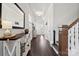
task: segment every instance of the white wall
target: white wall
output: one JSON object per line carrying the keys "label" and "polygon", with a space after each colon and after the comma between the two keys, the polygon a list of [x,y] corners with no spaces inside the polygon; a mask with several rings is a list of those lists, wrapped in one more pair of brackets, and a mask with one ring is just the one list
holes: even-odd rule
{"label": "white wall", "polygon": [[68,25],[72,23],[72,22],[78,18],[79,14],[79,4],[75,3],[54,3],[54,22],[52,23],[54,23],[53,27],[56,31],[56,39],[58,42],[58,27],[62,26],[63,25]]}
{"label": "white wall", "polygon": [[45,33],[46,36],[50,43],[51,45],[53,42],[53,19],[54,21],[53,16],[53,4],[50,4],[49,9],[47,12],[45,22],[47,19],[47,26],[46,30],[47,30]]}

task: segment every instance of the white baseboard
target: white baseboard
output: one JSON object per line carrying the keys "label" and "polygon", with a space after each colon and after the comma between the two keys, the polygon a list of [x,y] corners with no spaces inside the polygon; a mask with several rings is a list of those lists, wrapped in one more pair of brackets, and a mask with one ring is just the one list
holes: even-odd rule
{"label": "white baseboard", "polygon": [[51,45],[50,45],[54,50],[55,51],[57,55],[59,55],[58,51]]}

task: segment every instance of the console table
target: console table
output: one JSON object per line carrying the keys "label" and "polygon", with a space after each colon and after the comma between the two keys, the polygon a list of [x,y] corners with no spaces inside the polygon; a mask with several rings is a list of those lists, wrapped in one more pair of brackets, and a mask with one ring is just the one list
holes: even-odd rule
{"label": "console table", "polygon": [[[21,52],[21,42],[22,40],[26,40],[26,41],[23,41],[26,43],[28,42],[25,42],[28,40],[26,38],[26,34],[24,33],[20,33],[18,34],[7,37],[4,37],[0,38],[0,41],[2,41],[3,52],[3,56],[18,56],[22,55]],[[29,47],[28,51],[30,48],[29,46],[31,45],[27,46]],[[9,41],[6,40],[10,39],[9,40]],[[26,56],[26,53],[25,54]]]}

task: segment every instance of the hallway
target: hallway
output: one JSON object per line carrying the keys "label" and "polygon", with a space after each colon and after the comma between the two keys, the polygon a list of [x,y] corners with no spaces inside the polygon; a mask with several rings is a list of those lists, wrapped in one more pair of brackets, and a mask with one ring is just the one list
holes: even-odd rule
{"label": "hallway", "polygon": [[50,46],[49,42],[46,40],[45,40],[43,36],[38,35],[36,39],[34,38],[31,43],[31,49],[28,54],[28,56],[56,56],[55,52],[54,51]]}

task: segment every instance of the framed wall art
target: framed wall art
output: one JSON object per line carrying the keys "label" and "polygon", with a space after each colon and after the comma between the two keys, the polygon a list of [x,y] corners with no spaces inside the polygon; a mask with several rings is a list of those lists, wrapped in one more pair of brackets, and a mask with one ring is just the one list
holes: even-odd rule
{"label": "framed wall art", "polygon": [[0,4],[0,28],[2,28],[2,21],[10,21],[12,24],[12,28],[14,28],[23,29],[25,26],[25,13],[24,12],[17,3],[4,3]]}

